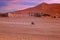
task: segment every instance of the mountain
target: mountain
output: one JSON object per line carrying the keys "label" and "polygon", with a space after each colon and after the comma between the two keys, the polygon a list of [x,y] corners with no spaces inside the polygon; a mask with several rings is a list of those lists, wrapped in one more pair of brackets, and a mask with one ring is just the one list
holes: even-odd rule
{"label": "mountain", "polygon": [[56,3],[50,4],[44,3],[42,3],[38,5],[37,6],[26,9],[13,12],[10,13],[16,14],[20,14],[20,13],[24,14],[33,13],[42,13],[49,14],[53,16],[60,16],[60,4]]}

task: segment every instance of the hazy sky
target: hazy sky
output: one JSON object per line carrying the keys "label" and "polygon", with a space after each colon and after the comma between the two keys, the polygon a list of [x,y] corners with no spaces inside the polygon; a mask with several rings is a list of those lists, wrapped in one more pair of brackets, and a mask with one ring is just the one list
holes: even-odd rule
{"label": "hazy sky", "polygon": [[60,3],[60,0],[0,0],[0,12],[8,12],[13,11],[20,10],[31,7],[35,6],[41,3],[41,2],[54,3]]}

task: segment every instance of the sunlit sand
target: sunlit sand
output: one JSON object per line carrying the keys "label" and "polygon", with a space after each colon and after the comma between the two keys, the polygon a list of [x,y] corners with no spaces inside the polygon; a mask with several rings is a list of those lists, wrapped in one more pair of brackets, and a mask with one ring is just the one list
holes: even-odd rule
{"label": "sunlit sand", "polygon": [[[58,18],[40,18],[32,17],[26,18],[28,17],[24,18],[19,17],[21,18],[10,18],[6,17],[8,18],[0,18],[0,40],[60,40],[60,19]],[[34,23],[34,25],[31,24],[32,20]]]}

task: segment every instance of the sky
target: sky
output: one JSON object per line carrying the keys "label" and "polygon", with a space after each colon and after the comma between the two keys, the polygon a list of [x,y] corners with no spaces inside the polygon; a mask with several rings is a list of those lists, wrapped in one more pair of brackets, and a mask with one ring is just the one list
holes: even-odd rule
{"label": "sky", "polygon": [[33,7],[43,2],[50,3],[60,3],[60,0],[0,0],[0,12],[10,12],[18,10],[22,10],[30,7]]}

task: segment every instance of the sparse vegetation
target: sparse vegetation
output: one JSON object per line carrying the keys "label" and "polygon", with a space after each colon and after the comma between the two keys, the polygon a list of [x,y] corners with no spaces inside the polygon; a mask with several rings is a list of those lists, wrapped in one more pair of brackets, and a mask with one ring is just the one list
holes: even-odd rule
{"label": "sparse vegetation", "polygon": [[34,25],[34,22],[31,22],[32,25]]}
{"label": "sparse vegetation", "polygon": [[46,14],[41,15],[44,16],[50,16],[52,15]]}
{"label": "sparse vegetation", "polygon": [[56,16],[53,16],[53,18],[56,18]]}
{"label": "sparse vegetation", "polygon": [[36,17],[40,17],[42,16],[38,13],[35,13],[34,16]]}
{"label": "sparse vegetation", "polygon": [[60,17],[60,16],[58,17],[59,19]]}
{"label": "sparse vegetation", "polygon": [[8,17],[8,13],[4,13],[6,14],[0,14],[0,17]]}

